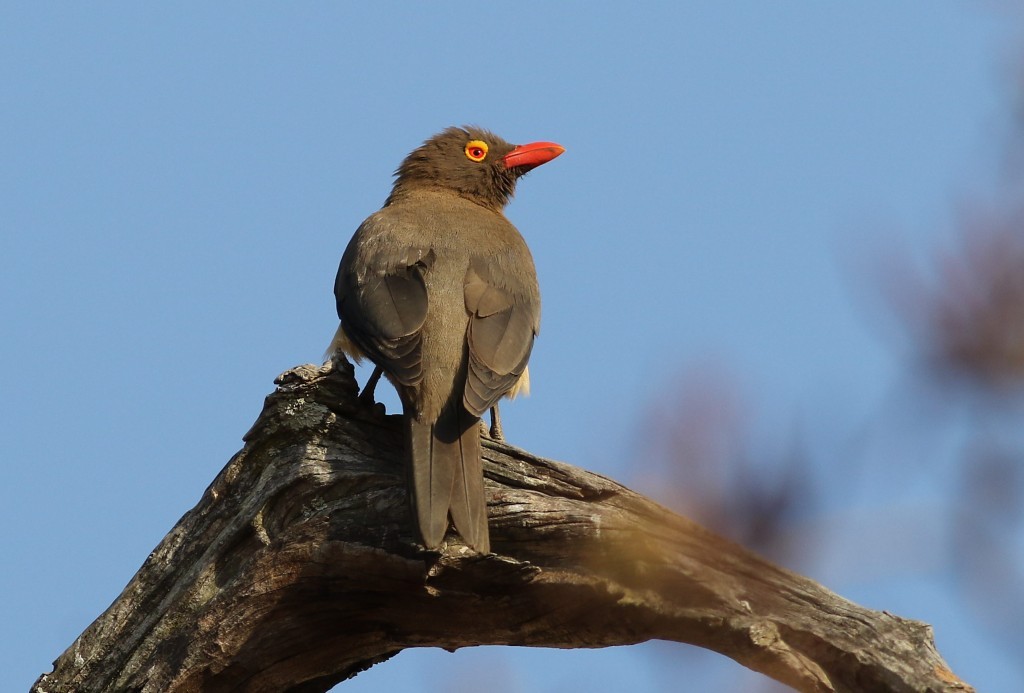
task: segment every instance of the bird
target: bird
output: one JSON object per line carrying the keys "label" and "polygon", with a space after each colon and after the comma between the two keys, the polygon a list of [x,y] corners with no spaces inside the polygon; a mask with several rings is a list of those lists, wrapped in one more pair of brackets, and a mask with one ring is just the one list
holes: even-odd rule
{"label": "bird", "polygon": [[563,146],[546,140],[517,146],[480,127],[450,127],[426,140],[400,163],[386,203],[359,226],[342,255],[334,287],[339,326],[328,353],[340,351],[358,362],[366,357],[376,366],[360,397],[371,395],[381,373],[395,386],[402,404],[411,506],[421,541],[427,549],[439,548],[451,523],[467,545],[483,555],[491,552],[481,456],[480,419],[490,409],[494,437],[502,435],[497,400],[529,392],[528,362],[540,325],[541,303],[535,265],[524,238],[503,213],[522,175],[564,153]]}

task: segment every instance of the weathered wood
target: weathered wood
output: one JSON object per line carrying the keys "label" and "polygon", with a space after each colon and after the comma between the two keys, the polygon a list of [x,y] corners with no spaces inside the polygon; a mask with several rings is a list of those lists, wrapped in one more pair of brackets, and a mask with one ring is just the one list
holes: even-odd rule
{"label": "weathered wood", "polygon": [[537,458],[507,445],[484,442],[493,555],[481,556],[464,547],[453,533],[443,551],[425,551],[416,543],[405,491],[399,421],[360,404],[351,365],[341,360],[333,367],[301,366],[282,375],[241,450],[153,552],[121,594],[32,687],[35,692],[323,691],[408,647],[508,644],[568,648],[630,644],[658,638],[707,647],[802,691],[968,691],[937,654],[929,625],[856,606],[808,579],[775,566],[608,479],[568,465]]}

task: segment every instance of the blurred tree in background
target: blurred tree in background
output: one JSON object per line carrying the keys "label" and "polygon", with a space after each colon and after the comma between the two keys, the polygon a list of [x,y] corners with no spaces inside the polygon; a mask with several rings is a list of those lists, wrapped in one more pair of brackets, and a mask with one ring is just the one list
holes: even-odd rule
{"label": "blurred tree in background", "polygon": [[[942,247],[899,253],[883,247],[872,268],[857,279],[878,297],[874,312],[882,312],[898,338],[890,343],[903,357],[892,395],[849,445],[838,442],[833,451],[807,450],[796,433],[781,431],[773,441],[756,432],[757,412],[726,367],[694,365],[655,400],[646,419],[658,433],[643,451],[642,473],[630,480],[635,487],[690,517],[788,567],[814,575],[825,551],[848,554],[841,562],[869,564],[873,580],[899,580],[911,573],[923,582],[933,582],[961,604],[1024,678],[1024,467],[1024,59],[1013,72],[1015,104],[1004,141],[998,187],[984,200],[972,199],[956,217],[951,240]],[[732,670],[737,690],[784,690],[778,683]],[[930,503],[902,506],[901,489],[937,488]],[[675,646],[664,645],[660,651],[684,668],[695,664]],[[865,507],[865,497],[893,499],[888,508]],[[886,484],[894,487],[879,495],[864,484]],[[856,526],[863,535],[857,543],[846,542]],[[849,494],[833,487],[849,483]],[[846,595],[842,583],[828,585]]]}

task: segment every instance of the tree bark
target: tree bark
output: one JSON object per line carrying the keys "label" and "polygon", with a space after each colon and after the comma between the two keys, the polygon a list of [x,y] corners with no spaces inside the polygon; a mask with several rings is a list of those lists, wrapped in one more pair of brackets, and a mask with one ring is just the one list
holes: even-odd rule
{"label": "tree bark", "polygon": [[631,644],[657,638],[707,647],[802,691],[969,691],[938,655],[929,625],[859,607],[808,579],[778,567],[604,477],[485,439],[484,462],[493,553],[479,556],[452,534],[441,551],[427,551],[416,541],[406,495],[400,420],[360,403],[351,365],[341,359],[324,367],[302,366],[283,374],[241,449],[153,552],[114,603],[56,660],[53,673],[42,675],[31,690],[37,693],[96,691],[181,692],[188,691],[321,692],[408,647],[457,648],[488,643],[567,648]]}

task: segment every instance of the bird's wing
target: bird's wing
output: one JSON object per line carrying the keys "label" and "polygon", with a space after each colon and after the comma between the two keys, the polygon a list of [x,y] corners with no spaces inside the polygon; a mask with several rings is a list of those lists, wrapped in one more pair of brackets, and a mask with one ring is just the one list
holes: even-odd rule
{"label": "bird's wing", "polygon": [[430,249],[404,248],[396,258],[392,249],[388,257],[361,250],[357,241],[363,229],[359,230],[344,255],[335,281],[335,292],[338,315],[349,338],[373,361],[403,385],[415,385],[423,378],[420,331],[427,313],[427,294],[423,274],[433,264],[434,256]]}
{"label": "bird's wing", "polygon": [[531,352],[539,320],[539,304],[527,298],[527,292],[517,293],[502,288],[491,279],[489,267],[484,261],[471,261],[464,285],[466,308],[470,315],[468,334],[469,365],[463,400],[466,409],[479,417],[513,387],[525,369]]}

